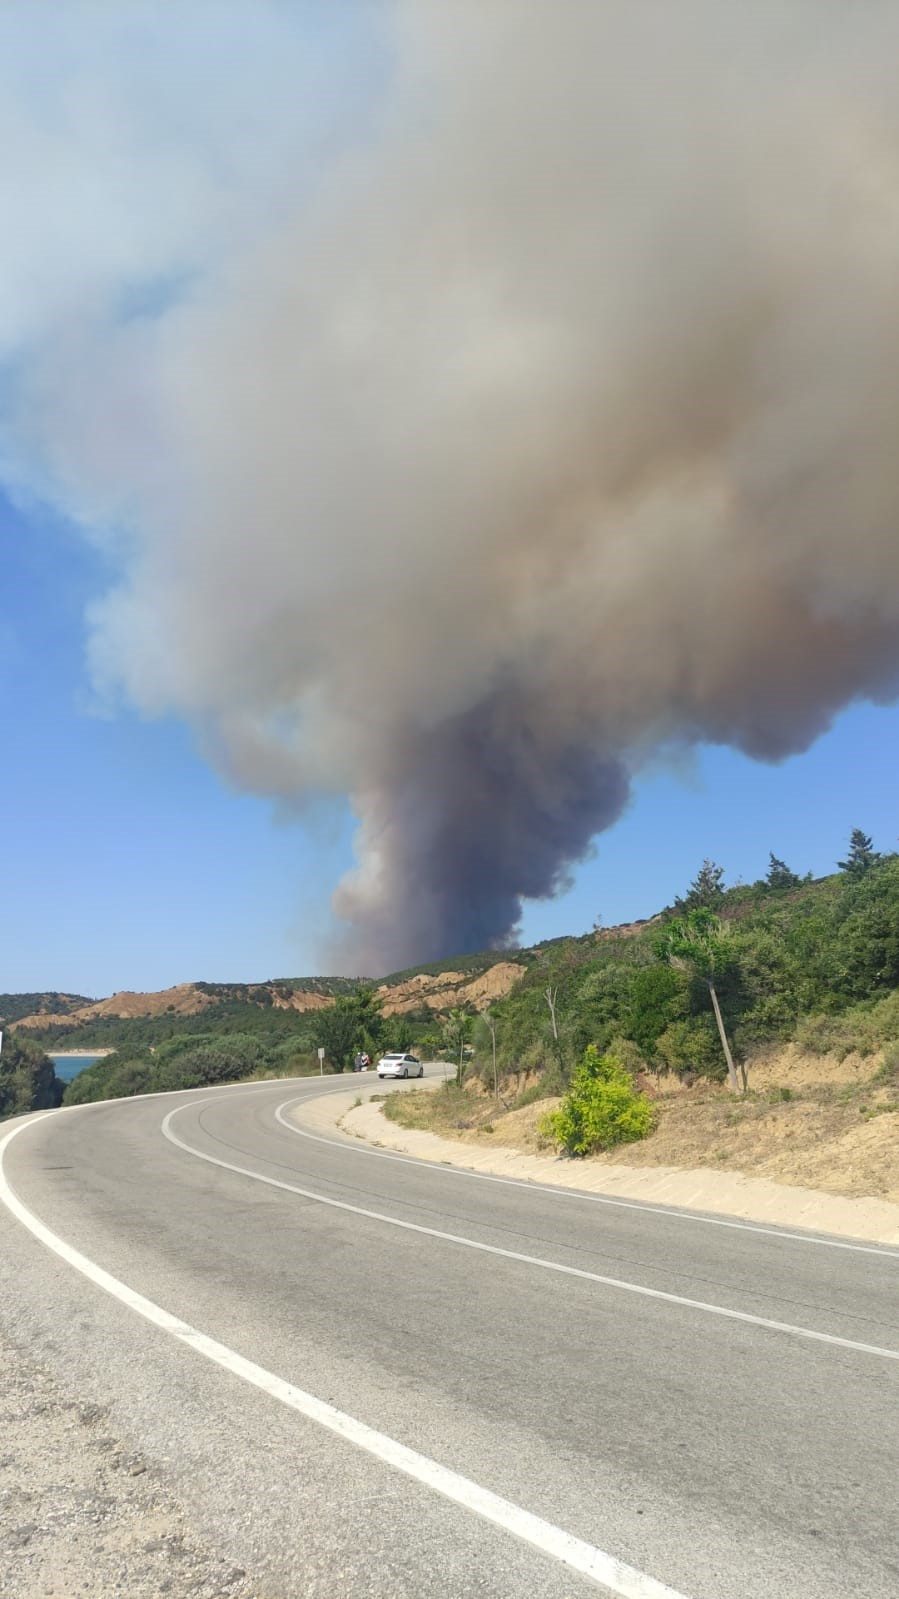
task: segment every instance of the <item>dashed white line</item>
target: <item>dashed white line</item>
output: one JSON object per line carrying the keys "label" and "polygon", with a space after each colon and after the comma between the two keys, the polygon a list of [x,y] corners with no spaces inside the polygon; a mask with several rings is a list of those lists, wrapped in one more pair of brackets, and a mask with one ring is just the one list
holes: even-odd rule
{"label": "dashed white line", "polygon": [[33,1235],[86,1278],[171,1337],[325,1429],[520,1540],[622,1599],[688,1599],[685,1595],[501,1497],[460,1474],[419,1453],[275,1375],[181,1320],[123,1283],[61,1239],[24,1206],[7,1181],[2,1158],[11,1141],[34,1122],[30,1121],[17,1124],[0,1142],[0,1200]]}

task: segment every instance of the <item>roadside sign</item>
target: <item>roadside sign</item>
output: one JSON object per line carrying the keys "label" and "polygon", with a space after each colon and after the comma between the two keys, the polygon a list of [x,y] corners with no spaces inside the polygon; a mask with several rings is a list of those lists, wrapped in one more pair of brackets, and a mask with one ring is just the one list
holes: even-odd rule
{"label": "roadside sign", "polygon": [[325,1052],[324,1047],[318,1047],[317,1051],[320,1064],[320,1075],[323,1075],[323,1063]]}

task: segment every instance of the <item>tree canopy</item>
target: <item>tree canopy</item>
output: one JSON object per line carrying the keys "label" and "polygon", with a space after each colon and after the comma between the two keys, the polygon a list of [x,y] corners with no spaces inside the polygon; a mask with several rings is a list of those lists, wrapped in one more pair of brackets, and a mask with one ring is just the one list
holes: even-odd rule
{"label": "tree canopy", "polygon": [[774,891],[785,890],[800,886],[802,879],[788,867],[786,863],[771,852],[769,856],[769,865],[765,880],[766,887]]}
{"label": "tree canopy", "polygon": [[366,1051],[373,1056],[379,1052],[385,1035],[385,1021],[381,1012],[381,1000],[372,987],[362,987],[352,994],[339,996],[334,1005],[317,1013],[315,1030],[319,1045],[325,1048],[326,1059],[334,1071],[342,1072],[352,1065],[354,1055],[359,1051]]}
{"label": "tree canopy", "polygon": [[849,850],[846,859],[838,862],[840,870],[854,877],[862,877],[881,860],[880,853],[874,850],[872,838],[864,833],[860,828],[854,828],[851,833]]}
{"label": "tree canopy", "polygon": [[61,1103],[63,1085],[55,1074],[53,1062],[43,1051],[29,1040],[7,1028],[3,1033],[0,1055],[0,1118],[23,1114],[39,1109],[53,1108]]}
{"label": "tree canopy", "polygon": [[725,895],[724,869],[706,857],[684,897],[675,899],[675,908],[682,912],[698,908],[714,909],[720,905]]}

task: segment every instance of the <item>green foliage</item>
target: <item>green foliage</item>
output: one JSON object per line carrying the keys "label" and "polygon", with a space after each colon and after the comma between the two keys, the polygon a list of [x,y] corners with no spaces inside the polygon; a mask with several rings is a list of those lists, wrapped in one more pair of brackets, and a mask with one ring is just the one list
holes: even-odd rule
{"label": "green foliage", "polygon": [[65,1105],[88,1103],[143,1093],[180,1090],[240,1080],[265,1066],[272,1055],[255,1036],[249,1035],[230,1035],[197,1043],[192,1040],[174,1040],[154,1053],[146,1052],[138,1056],[116,1053],[108,1056],[83,1071],[67,1085],[64,1097]]}
{"label": "green foliage", "polygon": [[411,1050],[415,1041],[415,1030],[407,1015],[396,1015],[386,1020],[384,1027],[384,1047],[391,1050],[400,1051],[407,1051]]}
{"label": "green foliage", "polygon": [[[667,925],[656,941],[657,953],[676,967],[682,969],[695,980],[706,985],[714,1009],[721,1043],[728,1065],[728,1076],[731,1087],[737,1089],[738,1081],[717,990],[723,979],[737,977],[734,945],[717,917],[707,907],[695,907]],[[684,1024],[674,1023],[675,1030]],[[743,1071],[744,1088],[747,1074]]]}
{"label": "green foliage", "polygon": [[660,958],[677,964],[706,983],[716,982],[728,973],[735,960],[734,946],[718,917],[706,907],[697,907],[667,924],[656,940],[656,950]]}
{"label": "green foliage", "polygon": [[547,1114],[540,1123],[541,1132],[573,1155],[581,1156],[645,1138],[652,1129],[654,1117],[653,1107],[648,1098],[635,1089],[633,1079],[612,1053],[602,1054],[591,1044],[574,1072],[570,1089],[557,1110]]}
{"label": "green foliage", "polygon": [[385,1023],[381,1013],[381,1000],[372,987],[361,987],[351,994],[339,996],[334,1005],[316,1013],[315,1031],[318,1045],[324,1047],[326,1060],[333,1070],[339,1073],[350,1067],[357,1051],[366,1051],[374,1057],[380,1051],[385,1033]]}
{"label": "green foliage", "polygon": [[557,1060],[552,1059],[535,1083],[528,1084],[515,1098],[511,1108],[521,1109],[539,1101],[560,1096],[564,1093],[568,1085],[559,1068]]}
{"label": "green foliage", "polygon": [[699,908],[703,908],[712,910],[720,906],[724,898],[725,890],[723,869],[706,857],[684,897],[675,899],[675,908],[682,913]]}
{"label": "green foliage", "polygon": [[55,1074],[53,1063],[32,1041],[6,1029],[3,1034],[0,1052],[0,1119],[27,1113],[39,1109],[54,1108],[60,1104],[63,1086]]}
{"label": "green foliage", "polygon": [[899,1042],[889,1044],[884,1050],[883,1060],[872,1080],[879,1085],[886,1085],[899,1089]]}
{"label": "green foliage", "polygon": [[641,1050],[646,1060],[653,1061],[658,1055],[658,1040],[670,1025],[684,1016],[689,1006],[689,983],[683,974],[667,964],[655,964],[635,972],[629,986],[628,1001],[623,1018],[625,1036],[631,1039]]}
{"label": "green foliage", "polygon": [[86,1104],[112,1098],[128,1097],[145,1092],[152,1092],[156,1085],[153,1058],[134,1059],[116,1053],[108,1056],[82,1071],[66,1085],[63,1100],[64,1105]]}
{"label": "green foliage", "polygon": [[474,1017],[462,1007],[452,1009],[443,1024],[442,1033],[444,1049],[456,1062],[456,1085],[461,1086],[464,1073],[464,1051],[472,1032]]}
{"label": "green foliage", "polygon": [[784,861],[776,857],[772,851],[769,855],[769,865],[765,880],[765,884],[768,889],[775,892],[790,889],[800,886],[801,878],[791,870]]}
{"label": "green foliage", "polygon": [[860,828],[853,828],[850,837],[850,847],[846,860],[837,862],[840,870],[854,877],[862,877],[883,858],[872,848],[872,838],[864,833]]}
{"label": "green foliage", "polygon": [[62,1027],[29,1030],[29,1035],[46,1049],[62,1053],[75,1041],[79,1049],[94,1047],[138,1054],[149,1048],[160,1048],[172,1039],[237,1034],[254,1034],[264,1041],[275,1042],[300,1036],[312,1047],[311,1033],[320,1012],[299,1012],[240,1001],[224,1001],[219,1005],[192,1015],[183,1016],[172,1013],[131,1018],[97,1017],[73,1031]]}
{"label": "green foliage", "polygon": [[0,994],[0,1024],[11,1024],[25,1017],[41,1013],[51,1013],[55,1015],[67,1015],[81,1007],[92,1004],[94,1000],[85,996],[59,993],[55,991],[45,991],[40,993]]}
{"label": "green foliage", "polygon": [[667,1069],[681,1076],[693,1075],[719,1081],[726,1077],[726,1067],[714,1022],[709,1014],[672,1021],[658,1039],[656,1045],[656,1054]]}
{"label": "green foliage", "polygon": [[899,1038],[899,989],[873,1004],[863,1004],[839,1014],[818,1014],[804,1019],[797,1028],[796,1041],[803,1048],[814,1054],[832,1053],[841,1060],[854,1051],[866,1056]]}
{"label": "green foliage", "polygon": [[545,1087],[543,1077],[526,1086],[515,1098],[512,1104],[512,1109],[519,1110],[552,1096],[550,1091]]}
{"label": "green foliage", "polygon": [[[627,1065],[717,1078],[724,1072],[706,984],[712,974],[726,1030],[739,1056],[770,1042],[797,1039],[804,1047],[868,1053],[899,1040],[899,856],[876,857],[865,869],[783,885],[776,856],[771,858],[768,881],[722,890],[717,907],[694,905],[684,917],[658,919],[631,935],[609,932],[552,940],[520,955],[522,979],[506,998],[492,1002],[499,1078],[537,1076],[545,1093],[558,1094],[570,1086],[572,1066],[592,1043],[601,1053],[635,1051]],[[212,1080],[227,1081],[231,1065],[201,1052],[231,1039],[241,1055],[241,1075],[299,1074],[318,1069],[316,1046],[329,1047],[326,1067],[346,1068],[358,1047],[375,1056],[384,1047],[412,1047],[426,1059],[443,1052],[459,1064],[459,1038],[439,1040],[439,1018],[427,1011],[385,1021],[373,1001],[356,980],[284,979],[272,985],[277,999],[287,1000],[297,987],[338,995],[338,1005],[305,1014],[264,1002],[261,985],[202,985],[218,1002],[196,1016],[165,1015],[127,1020],[101,1017],[76,1033],[78,1045],[117,1046],[117,1055],[81,1074],[66,1093],[66,1102],[164,1085],[180,1086]],[[477,1051],[472,1069],[493,1089],[493,1049],[487,1024],[478,1018],[472,1035]],[[49,1000],[60,1015],[80,996],[4,996],[0,1006],[27,1015]],[[469,975],[510,954],[495,953],[434,964],[434,972],[451,967]],[[27,1039],[64,1050],[72,1035],[60,1029]],[[545,989],[555,991],[559,1041],[554,1043]],[[684,920],[692,937],[671,962]],[[254,1039],[256,1050],[243,1046],[240,1039]],[[345,1027],[344,1038],[324,1037]]]}

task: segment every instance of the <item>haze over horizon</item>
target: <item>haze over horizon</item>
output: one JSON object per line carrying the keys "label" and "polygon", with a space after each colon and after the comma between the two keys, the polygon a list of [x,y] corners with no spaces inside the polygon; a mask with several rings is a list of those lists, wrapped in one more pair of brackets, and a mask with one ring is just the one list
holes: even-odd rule
{"label": "haze over horizon", "polygon": [[[49,904],[52,880],[89,905],[92,878],[80,854],[95,817],[57,851],[53,820],[27,794],[49,769],[41,742],[69,740],[76,782],[86,781],[93,748],[108,765],[92,846],[103,970],[147,962],[157,977],[85,988],[149,987],[200,976],[189,949],[215,951],[213,978],[285,975],[284,952],[314,949],[316,970],[384,971],[485,947],[522,931],[525,941],[649,914],[683,888],[706,854],[735,876],[763,876],[769,848],[818,875],[832,867],[853,824],[890,849],[899,685],[899,462],[895,456],[898,107],[892,83],[899,15],[827,4],[575,7],[521,0],[514,35],[488,7],[410,2],[377,7],[190,6],[174,35],[157,7],[74,4],[44,32],[22,11],[0,16],[0,96],[12,241],[0,289],[0,527],[25,601],[0,632],[5,740],[21,776],[8,838],[12,903],[28,933],[3,966],[32,973],[43,957],[30,899]],[[35,681],[39,631],[56,606],[59,624]],[[51,932],[43,952],[57,977],[66,951]],[[55,828],[74,829],[82,800],[73,794]]]}

